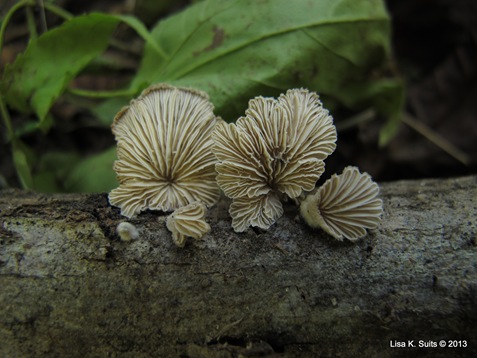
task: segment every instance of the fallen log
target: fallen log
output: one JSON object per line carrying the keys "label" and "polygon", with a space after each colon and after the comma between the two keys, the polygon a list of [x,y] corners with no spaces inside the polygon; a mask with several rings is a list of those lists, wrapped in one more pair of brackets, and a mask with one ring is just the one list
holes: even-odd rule
{"label": "fallen log", "polygon": [[374,357],[419,356],[477,356],[477,185],[477,176],[456,179],[403,181],[381,184],[381,193],[384,203],[384,214],[381,226],[356,243],[338,242],[321,231],[307,228],[290,203],[284,216],[267,232],[252,229],[239,235],[232,230],[225,200],[210,210],[208,220],[213,230],[202,240],[190,240],[183,249],[175,247],[165,226],[165,215],[149,211],[130,221],[139,230],[139,238],[130,242],[121,241],[115,231],[118,223],[126,221],[117,208],[109,207],[106,194],[43,194],[14,190],[0,191],[0,357],[160,357],[347,356]]}

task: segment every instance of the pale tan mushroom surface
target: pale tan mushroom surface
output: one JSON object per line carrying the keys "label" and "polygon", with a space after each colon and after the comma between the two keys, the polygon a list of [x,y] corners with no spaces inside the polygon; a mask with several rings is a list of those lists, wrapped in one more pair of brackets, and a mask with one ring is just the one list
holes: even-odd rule
{"label": "pale tan mushroom surface", "polygon": [[216,175],[215,169],[216,159],[210,149],[213,143],[211,137],[214,128],[219,119],[213,114],[213,106],[205,93],[193,89],[179,88],[164,84],[160,84],[147,89],[135,100],[117,114],[112,127],[117,143],[117,159],[114,166],[120,186],[109,193],[110,204],[121,208],[122,215],[131,217],[147,209],[166,211],[171,211],[199,200],[207,205],[213,205],[218,199],[220,192],[215,179]]}
{"label": "pale tan mushroom surface", "polygon": [[194,202],[176,210],[167,218],[166,223],[168,230],[172,232],[172,237],[175,244],[179,247],[184,247],[187,236],[196,239],[201,239],[204,235],[210,231],[210,225],[205,221],[206,209],[205,205],[199,202]]}
{"label": "pale tan mushroom surface", "polygon": [[332,117],[323,107],[318,95],[305,89],[291,89],[277,99],[260,97],[250,100],[249,105],[244,117],[239,118],[235,124],[219,124],[213,134],[214,145],[212,149],[219,162],[216,166],[218,184],[227,196],[233,199],[230,211],[233,229],[238,232],[245,231],[249,225],[267,229],[283,214],[281,197],[297,198],[304,191],[311,191],[324,170],[324,159],[335,150],[337,136]]}
{"label": "pale tan mushroom surface", "polygon": [[307,196],[301,204],[300,209],[301,214],[309,226],[315,228],[319,227],[338,240],[342,240],[346,238],[352,241],[364,236],[366,233],[366,229],[373,229],[377,227],[381,219],[382,211],[382,200],[378,198],[379,190],[378,186],[367,173],[360,173],[358,168],[349,166],[345,168],[342,174],[338,175],[335,174],[329,179],[313,194]]}

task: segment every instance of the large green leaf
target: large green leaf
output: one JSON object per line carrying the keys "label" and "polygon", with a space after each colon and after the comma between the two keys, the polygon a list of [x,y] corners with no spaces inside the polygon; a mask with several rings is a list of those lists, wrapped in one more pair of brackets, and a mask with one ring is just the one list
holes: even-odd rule
{"label": "large green leaf", "polygon": [[201,89],[208,92],[219,114],[229,121],[234,120],[243,112],[249,99],[258,95],[276,95],[291,87],[306,87],[334,100],[342,102],[341,93],[349,84],[360,83],[369,78],[372,71],[384,66],[389,54],[389,37],[390,23],[382,0],[281,0],[267,1],[245,0],[229,1],[211,0],[201,2],[172,17],[161,22],[152,30],[152,35],[166,56],[160,56],[152,46],[147,45],[141,67],[131,85],[132,89],[139,90],[152,83],[164,82]]}
{"label": "large green leaf", "polygon": [[[328,102],[353,107],[377,106],[378,111],[386,111],[393,106],[382,105],[377,98],[383,98],[380,89],[390,94],[386,87],[374,84],[383,79],[375,75],[385,66],[389,57],[390,23],[382,0],[278,0],[268,1],[246,0],[205,0],[159,23],[152,31],[150,36],[143,36],[147,41],[141,66],[129,89],[136,93],[151,83],[164,82],[182,86],[194,87],[208,92],[216,108],[216,113],[231,121],[243,114],[249,99],[258,95],[275,96],[292,87],[306,87],[321,94]],[[88,159],[74,169],[65,184],[70,191],[94,191],[109,190],[117,184],[111,168],[115,153],[112,149],[102,154]],[[100,110],[107,114],[107,118],[113,118],[109,106],[104,106]]]}
{"label": "large green leaf", "polygon": [[376,112],[388,118],[387,123],[382,127],[379,136],[379,142],[380,146],[385,146],[394,136],[398,129],[405,100],[402,82],[397,78],[384,78],[382,79],[372,79],[359,83],[354,83],[350,84],[342,91],[341,96],[344,104],[350,106],[355,103],[361,103],[368,102],[368,105],[374,108]]}
{"label": "large green leaf", "polygon": [[76,165],[80,162],[81,158],[77,153],[68,151],[53,151],[43,154],[35,165],[35,173],[33,176],[33,190],[41,192],[58,192],[65,191],[64,183],[69,174]]}
{"label": "large green leaf", "polygon": [[116,148],[113,147],[99,154],[87,158],[79,162],[79,163],[67,176],[64,183],[66,191],[71,192],[96,192],[109,191],[118,185],[115,174],[112,168],[116,153]]}
{"label": "large green leaf", "polygon": [[18,56],[12,65],[6,66],[2,80],[2,90],[5,94],[8,105],[24,112],[34,111],[41,121],[45,120],[48,112],[54,102],[63,92],[68,84],[90,61],[101,53],[107,46],[111,36],[120,19],[115,17],[97,13],[93,13],[88,15],[80,16],[67,21],[59,27],[45,33],[37,39],[30,42],[24,53]]}

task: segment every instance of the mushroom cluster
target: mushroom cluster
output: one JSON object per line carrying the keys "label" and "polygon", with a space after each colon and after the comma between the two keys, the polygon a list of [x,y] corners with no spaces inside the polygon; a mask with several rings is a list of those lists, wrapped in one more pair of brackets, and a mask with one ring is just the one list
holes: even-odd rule
{"label": "mushroom cluster", "polygon": [[175,211],[167,218],[166,226],[172,232],[174,244],[184,247],[186,237],[199,239],[211,229],[205,220],[207,206],[216,204],[221,190],[232,200],[229,210],[235,232],[242,232],[251,226],[267,229],[284,213],[282,200],[293,199],[300,204],[300,213],[307,224],[314,228],[320,227],[338,240],[347,239],[354,240],[365,235],[367,229],[377,227],[382,213],[382,201],[378,198],[379,188],[367,173],[360,173],[356,167],[347,167],[341,175],[334,175],[319,188],[314,187],[326,168],[324,161],[336,148],[337,132],[329,113],[323,106],[317,94],[306,89],[292,89],[276,98],[257,97],[250,100],[245,115],[229,125],[213,114],[213,106],[204,92],[162,84],[149,88],[118,113],[112,126],[117,143],[117,160],[114,166],[120,186],[109,193],[110,203],[121,208],[123,216],[132,217],[147,209],[166,211]]}
{"label": "mushroom cluster", "polygon": [[268,229],[283,213],[282,199],[295,198],[301,202],[300,211],[307,224],[314,228],[319,227],[340,241],[345,237],[352,241],[363,236],[366,228],[375,228],[379,222],[382,211],[382,202],[377,197],[379,189],[368,174],[359,172],[357,168],[349,167],[345,169],[342,175],[335,175],[314,193],[303,198],[304,194],[313,190],[325,167],[324,160],[335,150],[337,137],[332,117],[323,107],[318,95],[305,89],[291,89],[277,99],[260,97],[250,100],[249,105],[244,117],[239,118],[235,124],[221,124],[216,127],[213,136],[214,145],[212,149],[218,161],[216,168],[218,173],[217,182],[227,196],[233,200],[229,210],[234,230],[238,232],[244,231],[250,226]]}
{"label": "mushroom cluster", "polygon": [[227,196],[233,199],[230,209],[234,231],[243,232],[250,226],[267,229],[283,214],[282,197],[297,198],[304,191],[311,191],[324,170],[324,159],[335,150],[337,136],[332,117],[323,106],[317,94],[304,89],[291,89],[277,99],[257,97],[250,101],[244,117],[239,118],[235,124],[219,124],[214,131],[212,150],[218,161],[216,168],[218,173],[217,182]]}
{"label": "mushroom cluster", "polygon": [[136,99],[118,113],[112,126],[112,130],[117,142],[117,159],[114,166],[120,186],[109,193],[109,201],[113,205],[121,208],[121,215],[132,217],[147,209],[165,211],[172,211],[196,202],[200,202],[206,205],[212,205],[219,199],[220,191],[215,179],[216,174],[215,169],[216,160],[210,149],[212,143],[211,136],[216,124],[221,121],[213,112],[213,106],[205,93],[193,89],[179,88],[164,84],[160,84],[148,88]]}

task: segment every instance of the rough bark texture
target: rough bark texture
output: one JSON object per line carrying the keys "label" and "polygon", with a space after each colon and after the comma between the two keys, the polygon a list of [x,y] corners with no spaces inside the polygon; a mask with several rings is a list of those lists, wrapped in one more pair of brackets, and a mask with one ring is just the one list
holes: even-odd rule
{"label": "rough bark texture", "polygon": [[[338,242],[322,232],[309,229],[296,216],[296,208],[291,207],[269,232],[251,230],[239,235],[232,231],[224,202],[214,208],[209,213],[212,230],[203,241],[189,241],[184,249],[175,247],[165,226],[165,215],[146,213],[131,221],[139,230],[140,238],[131,242],[121,242],[115,232],[116,225],[124,220],[117,209],[109,207],[106,194],[47,195],[7,190],[0,193],[0,357],[139,357],[338,356],[383,357],[406,356],[477,356],[477,229],[476,176],[456,179],[395,182],[381,185],[385,211],[381,226],[356,243]],[[467,348],[392,348],[400,341],[426,341],[466,341]]]}

